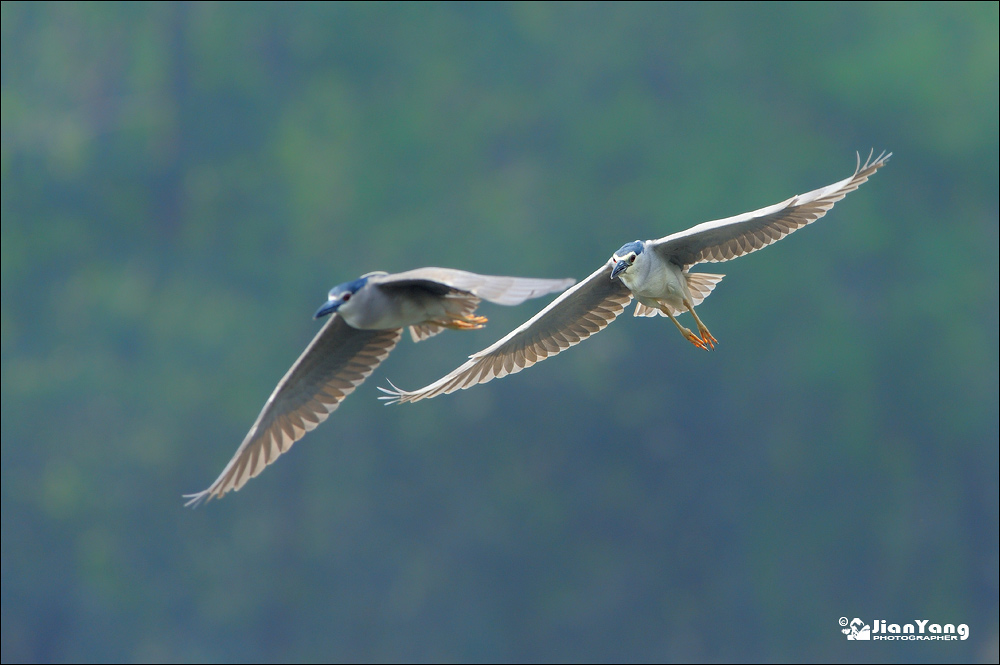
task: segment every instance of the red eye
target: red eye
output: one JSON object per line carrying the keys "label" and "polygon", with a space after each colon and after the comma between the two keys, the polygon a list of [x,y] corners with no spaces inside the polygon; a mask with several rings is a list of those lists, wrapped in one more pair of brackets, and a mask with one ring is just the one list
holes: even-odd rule
{"label": "red eye", "polygon": [[629,259],[629,263],[631,264],[634,263],[635,259],[636,259],[636,255],[630,255]]}
{"label": "red eye", "polygon": [[342,302],[345,302],[349,300],[351,296],[351,293],[344,293],[342,297]]}

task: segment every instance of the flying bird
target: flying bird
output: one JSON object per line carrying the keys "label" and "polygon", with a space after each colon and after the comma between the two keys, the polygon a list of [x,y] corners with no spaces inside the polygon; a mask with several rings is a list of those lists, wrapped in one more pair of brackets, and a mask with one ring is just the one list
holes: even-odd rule
{"label": "flying bird", "polygon": [[[872,153],[863,165],[858,154],[856,171],[846,179],[752,212],[701,224],[660,239],[629,242],[613,253],[610,259],[587,278],[567,290],[534,317],[491,346],[470,356],[467,362],[440,379],[415,391],[380,388],[387,403],[413,402],[467,388],[520,371],[561,352],[602,330],[624,310],[634,297],[637,301],[634,316],[664,316],[670,319],[686,339],[699,348],[710,351],[718,342],[694,310],[720,282],[724,275],[688,272],[694,265],[705,262],[723,262],[754,252],[821,218],[839,200],[856,189],[889,160],[891,153],[883,153],[873,160]],[[689,311],[698,329],[697,335],[678,321],[676,315]]]}
{"label": "flying bird", "polygon": [[388,355],[400,339],[407,326],[415,343],[435,335],[445,329],[470,330],[482,328],[488,319],[473,314],[482,299],[502,305],[517,305],[529,299],[564,290],[574,283],[575,279],[537,279],[481,275],[454,269],[428,267],[395,274],[373,272],[329,290],[328,299],[315,314],[315,318],[331,316],[276,387],[240,446],[221,474],[206,490],[185,496],[188,507],[239,489],[330,415],[353,392]]}

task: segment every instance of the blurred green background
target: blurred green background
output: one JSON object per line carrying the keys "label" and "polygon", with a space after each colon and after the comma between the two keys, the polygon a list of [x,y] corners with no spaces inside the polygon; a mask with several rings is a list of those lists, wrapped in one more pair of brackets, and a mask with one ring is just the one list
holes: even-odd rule
{"label": "blurred green background", "polygon": [[[2,19],[2,661],[477,661],[836,660],[996,662],[998,621],[998,4],[976,4],[136,4],[4,4]],[[484,304],[485,331],[443,334],[416,347],[407,339],[333,417],[242,490],[194,511],[182,508],[181,494],[206,488],[230,458],[274,386],[320,326],[310,318],[330,287],[370,271],[437,265],[497,274],[583,278],[627,241],[656,237],[769,204],[846,177],[870,148],[894,151],[892,162],[818,223],[759,254],[705,270],[729,275],[698,312],[722,344],[707,354],[686,343],[667,320],[625,317],[579,347],[516,376],[417,405],[385,408],[375,398],[387,378],[410,389],[434,380],[535,313],[544,300],[509,309]],[[848,643],[837,624],[841,617],[969,624],[969,640],[947,644]]]}

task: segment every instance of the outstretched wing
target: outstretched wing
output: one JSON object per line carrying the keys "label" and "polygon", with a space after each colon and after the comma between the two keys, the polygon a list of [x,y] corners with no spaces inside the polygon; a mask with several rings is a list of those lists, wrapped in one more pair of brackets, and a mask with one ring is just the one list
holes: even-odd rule
{"label": "outstretched wing", "polygon": [[463,389],[520,371],[544,359],[555,355],[603,329],[620,314],[632,299],[631,293],[621,280],[610,280],[613,263],[609,261],[586,279],[566,291],[535,316],[490,347],[471,356],[467,362],[441,379],[421,389],[414,391],[379,389],[387,394],[380,398],[391,403],[412,402]]}
{"label": "outstretched wing", "polygon": [[653,241],[653,247],[660,256],[686,269],[697,263],[727,261],[758,250],[819,219],[839,200],[856,189],[890,159],[891,153],[883,153],[873,160],[869,157],[862,166],[858,155],[858,165],[854,174],[850,177],[828,186],[795,196],[781,203],[736,216],[700,224],[681,232]]}
{"label": "outstretched wing", "polygon": [[242,443],[219,477],[204,491],[186,496],[188,506],[194,506],[207,499],[220,498],[229,490],[238,490],[251,478],[256,476],[301,438],[329,416],[349,394],[353,392],[389,354],[401,337],[402,329],[376,330],[358,330],[347,324],[342,318],[334,313],[278,384]]}
{"label": "outstretched wing", "polygon": [[479,298],[503,305],[517,305],[529,299],[564,290],[575,283],[575,279],[542,279],[484,275],[453,269],[428,267],[387,275],[379,275],[371,278],[370,282],[384,289],[391,289],[395,286],[403,287],[419,284],[434,292],[436,285],[470,293]]}

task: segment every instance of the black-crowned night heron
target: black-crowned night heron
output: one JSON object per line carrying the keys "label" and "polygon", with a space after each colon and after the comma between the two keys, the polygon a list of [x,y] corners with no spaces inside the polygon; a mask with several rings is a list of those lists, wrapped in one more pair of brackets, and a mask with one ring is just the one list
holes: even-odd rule
{"label": "black-crowned night heron", "polygon": [[[675,324],[685,338],[701,349],[710,350],[718,343],[694,311],[722,279],[723,275],[688,272],[697,263],[726,261],[754,252],[819,219],[838,201],[863,183],[892,156],[884,153],[861,164],[859,155],[855,174],[843,180],[762,209],[719,220],[707,222],[656,240],[636,241],[622,245],[602,267],[554,300],[549,306],[495,344],[475,354],[466,363],[435,382],[415,391],[381,388],[388,403],[411,402],[464,389],[523,370],[578,343],[603,329],[621,313],[634,297],[637,301],[634,316],[666,316]],[[678,322],[675,315],[690,311],[699,330],[698,336]]]}
{"label": "black-crowned night heron", "polygon": [[487,319],[473,314],[481,299],[504,305],[517,305],[529,299],[564,290],[574,283],[575,279],[536,279],[481,275],[458,270],[428,267],[395,274],[374,272],[332,288],[325,304],[315,313],[315,318],[332,315],[276,387],[243,442],[215,482],[204,491],[186,496],[188,506],[222,496],[228,491],[237,490],[328,417],[350,393],[356,389],[387,356],[401,338],[403,328],[408,327],[416,343],[447,329],[468,330],[482,328]]}

